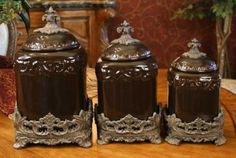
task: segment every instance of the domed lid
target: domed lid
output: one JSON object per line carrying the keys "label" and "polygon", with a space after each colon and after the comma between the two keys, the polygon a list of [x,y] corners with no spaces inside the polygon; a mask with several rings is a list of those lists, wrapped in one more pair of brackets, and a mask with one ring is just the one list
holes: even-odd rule
{"label": "domed lid", "polygon": [[130,33],[134,32],[134,30],[127,21],[124,21],[121,25],[121,26],[117,28],[117,32],[120,33],[121,33],[121,37],[112,41],[110,46],[106,49],[102,55],[102,60],[115,61],[132,61],[145,59],[150,57],[151,55],[151,51],[138,40],[131,37]]}
{"label": "domed lid", "polygon": [[62,28],[58,25],[60,18],[56,13],[56,12],[51,6],[46,12],[46,13],[42,18],[42,20],[47,22],[45,26],[42,28],[36,29],[28,38],[25,44],[22,49],[26,51],[42,52],[47,51],[58,51],[71,49],[78,48],[80,45],[76,38],[69,32],[69,30]]}
{"label": "domed lid", "polygon": [[197,39],[193,39],[189,44],[188,42],[188,46],[190,49],[189,51],[183,54],[178,58],[171,64],[171,67],[177,70],[184,72],[201,73],[205,73],[210,72],[218,70],[217,69],[216,63],[209,58],[205,53],[199,51],[200,46],[201,48],[201,44]]}

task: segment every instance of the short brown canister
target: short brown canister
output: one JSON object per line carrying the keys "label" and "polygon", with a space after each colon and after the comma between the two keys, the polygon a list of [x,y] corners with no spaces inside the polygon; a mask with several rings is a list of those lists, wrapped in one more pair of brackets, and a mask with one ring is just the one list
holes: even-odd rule
{"label": "short brown canister", "polygon": [[148,140],[153,143],[160,143],[160,131],[159,126],[160,122],[159,109],[157,105],[156,92],[156,79],[158,66],[155,60],[152,56],[151,51],[138,40],[131,37],[131,32],[133,32],[133,28],[125,21],[117,28],[117,32],[122,34],[120,38],[112,41],[109,47],[103,53],[96,66],[96,73],[98,81],[98,105],[96,108],[96,120],[98,132],[98,144],[106,144],[112,141],[118,141],[131,142]]}
{"label": "short brown canister", "polygon": [[216,63],[209,58],[206,54],[199,51],[199,48],[201,45],[199,41],[194,38],[188,45],[190,49],[189,51],[183,54],[172,63],[168,73],[169,92],[168,95],[168,107],[166,119],[168,124],[168,134],[166,141],[172,144],[178,144],[182,141],[187,141],[194,142],[198,143],[211,141],[218,145],[225,144],[225,139],[223,135],[223,130],[224,118],[223,113],[219,105],[219,93],[221,80]]}
{"label": "short brown canister", "polygon": [[17,105],[15,113],[16,142],[14,146],[16,148],[20,148],[29,143],[53,145],[61,143],[76,143],[81,146],[86,147],[91,146],[92,107],[92,103],[88,98],[86,92],[86,66],[87,60],[85,51],[75,37],[66,29],[62,28],[58,25],[60,18],[51,7],[42,18],[47,22],[45,27],[35,30],[28,38],[22,49],[16,55],[15,63],[14,67],[16,75],[17,93]]}

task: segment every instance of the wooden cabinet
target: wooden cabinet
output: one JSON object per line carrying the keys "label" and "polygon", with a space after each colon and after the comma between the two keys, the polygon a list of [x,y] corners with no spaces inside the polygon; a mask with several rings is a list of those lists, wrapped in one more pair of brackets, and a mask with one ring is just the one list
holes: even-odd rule
{"label": "wooden cabinet", "polygon": [[[51,6],[57,11],[61,18],[61,25],[66,28],[70,30],[77,38],[80,42],[86,49],[88,53],[88,64],[90,67],[94,67],[101,53],[106,46],[107,48],[108,40],[106,27],[108,23],[110,18],[114,17],[116,14],[115,8],[116,4],[116,0],[90,0],[88,1],[84,0],[74,1],[68,0],[64,2],[62,1],[46,1],[42,2],[34,1],[31,2],[32,6],[30,13],[31,24],[31,28],[30,32],[37,28],[44,26],[44,22],[41,19],[44,14],[45,9]],[[19,36],[18,39],[18,47],[19,49],[27,38],[27,34],[22,23],[18,23]]]}

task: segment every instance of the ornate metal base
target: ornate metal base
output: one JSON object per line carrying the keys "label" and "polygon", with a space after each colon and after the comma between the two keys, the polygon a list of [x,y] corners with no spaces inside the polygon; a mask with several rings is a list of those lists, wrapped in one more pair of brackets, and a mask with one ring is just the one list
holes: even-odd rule
{"label": "ornate metal base", "polygon": [[148,140],[152,143],[157,144],[161,143],[160,130],[160,121],[161,115],[154,113],[152,117],[150,117],[146,120],[141,120],[136,118],[129,114],[119,120],[115,121],[110,121],[103,113],[99,114],[98,115],[96,111],[96,121],[98,134],[98,138],[97,143],[100,144],[107,144],[112,141],[123,141],[129,143],[137,141],[144,141]]}
{"label": "ornate metal base", "polygon": [[79,115],[74,115],[72,120],[61,120],[50,113],[44,117],[37,120],[27,120],[26,117],[21,115],[17,108],[16,109],[14,115],[14,123],[16,130],[16,136],[15,141],[14,148],[20,148],[25,147],[28,143],[39,144],[54,145],[64,143],[76,143],[80,146],[85,147],[90,147],[92,144],[91,136],[92,138],[92,119],[93,117],[92,102],[90,99],[88,102],[89,110],[85,111],[81,110]]}
{"label": "ornate metal base", "polygon": [[216,118],[214,118],[213,122],[207,122],[200,118],[198,118],[192,122],[188,123],[182,121],[181,119],[177,118],[175,114],[171,115],[166,115],[166,122],[167,120],[169,130],[168,131],[168,135],[165,140],[169,143],[171,144],[178,145],[182,142],[180,141],[185,141],[197,143],[204,142],[208,142],[212,141],[213,142],[217,145],[223,145],[226,141],[226,140],[223,133],[224,119],[224,115],[222,109],[221,111]]}

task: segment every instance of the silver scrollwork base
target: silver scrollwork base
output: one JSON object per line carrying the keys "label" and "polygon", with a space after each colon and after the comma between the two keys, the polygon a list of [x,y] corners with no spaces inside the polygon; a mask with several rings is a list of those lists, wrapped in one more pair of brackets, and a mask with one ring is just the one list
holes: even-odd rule
{"label": "silver scrollwork base", "polygon": [[178,145],[182,142],[180,141],[194,142],[192,143],[209,142],[213,142],[217,145],[223,145],[226,141],[223,130],[224,122],[224,115],[222,109],[221,111],[216,118],[214,118],[212,122],[207,122],[204,120],[200,118],[195,119],[193,122],[187,123],[182,121],[181,119],[177,118],[175,114],[165,116],[168,126],[168,136],[164,139],[169,143],[174,145]]}
{"label": "silver scrollwork base", "polygon": [[81,110],[79,115],[74,115],[72,120],[61,120],[50,113],[44,117],[37,120],[29,120],[24,116],[22,116],[16,107],[14,115],[14,123],[16,131],[16,134],[14,148],[22,148],[29,144],[38,144],[53,145],[65,143],[75,143],[83,147],[90,147],[92,144],[91,136],[92,138],[92,120],[93,116],[92,103],[91,99],[87,102],[89,107],[88,111]]}
{"label": "silver scrollwork base", "polygon": [[152,143],[157,144],[161,143],[160,128],[160,120],[161,116],[157,113],[153,113],[153,116],[150,117],[146,120],[141,120],[137,118],[136,118],[129,114],[119,120],[115,121],[112,121],[103,114],[105,113],[100,113],[102,114],[96,114],[96,121],[98,133],[98,138],[97,143],[103,145],[113,141],[115,142],[119,142],[123,141],[124,142],[131,143],[137,141],[144,141],[148,140]]}

